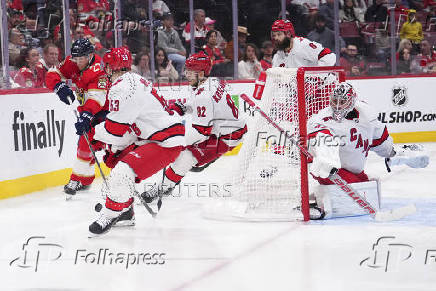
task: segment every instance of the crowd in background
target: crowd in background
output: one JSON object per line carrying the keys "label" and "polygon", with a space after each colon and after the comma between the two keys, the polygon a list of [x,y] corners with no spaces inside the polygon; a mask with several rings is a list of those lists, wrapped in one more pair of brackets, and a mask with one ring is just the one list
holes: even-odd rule
{"label": "crowd in background", "polygon": [[[90,39],[99,55],[115,45],[114,25],[122,30],[122,44],[128,46],[134,56],[133,70],[146,78],[154,78],[159,82],[174,82],[183,80],[184,62],[191,51],[191,41],[196,52],[202,50],[213,59],[212,76],[245,79],[256,79],[262,71],[270,67],[275,48],[270,40],[270,30],[272,22],[281,17],[281,0],[238,1],[238,24],[237,28],[238,50],[238,76],[234,76],[234,66],[232,25],[232,0],[194,0],[195,40],[191,40],[191,26],[189,20],[189,0],[152,0],[153,19],[160,20],[158,28],[150,30],[148,0],[121,0],[121,22],[114,22],[114,0],[78,0],[69,2],[70,34],[72,41],[85,37]],[[426,74],[436,72],[436,0],[397,0],[391,5],[384,0],[339,0],[339,64],[344,67],[348,76],[370,76],[391,74],[390,10],[394,9],[395,21],[395,30],[396,74]],[[12,87],[44,87],[44,76],[48,69],[57,65],[64,59],[64,44],[63,11],[61,0],[7,0],[9,68]],[[291,20],[298,36],[306,37],[335,51],[334,0],[286,0],[286,18]],[[154,73],[151,64],[151,49],[154,54]],[[150,48],[150,33],[153,33],[154,45]]]}

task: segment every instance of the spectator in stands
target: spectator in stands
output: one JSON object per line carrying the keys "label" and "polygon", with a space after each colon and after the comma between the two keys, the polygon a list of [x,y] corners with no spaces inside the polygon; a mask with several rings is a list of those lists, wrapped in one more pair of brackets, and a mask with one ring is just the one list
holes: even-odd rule
{"label": "spectator in stands", "polygon": [[231,61],[223,56],[220,50],[217,46],[217,32],[214,30],[209,30],[206,36],[206,43],[203,47],[204,52],[210,57],[213,63],[213,66],[217,66],[222,63]]}
{"label": "spectator in stands", "polygon": [[387,8],[384,4],[386,0],[374,0],[373,4],[367,8],[364,18],[365,22],[383,22],[387,20],[388,12],[387,13]]}
{"label": "spectator in stands", "polygon": [[210,30],[215,30],[217,34],[217,47],[221,50],[223,50],[226,46],[226,41],[223,37],[220,31],[216,30],[215,27],[215,22],[217,21],[206,16],[205,20],[205,24],[208,28],[210,32]]}
{"label": "spectator in stands", "polygon": [[10,9],[8,9],[8,28],[9,30],[13,28],[20,27],[25,27],[25,18],[22,10]]}
{"label": "spectator in stands", "polygon": [[407,0],[410,9],[421,10],[424,8],[425,4],[425,0],[424,1],[422,0]]}
{"label": "spectator in stands", "polygon": [[17,63],[19,59],[21,50],[25,48],[26,48],[25,38],[23,34],[16,28],[12,28],[9,32],[9,42],[8,46],[9,50],[9,61],[10,65],[15,66],[17,66]]}
{"label": "spectator in stands", "polygon": [[409,50],[409,52],[411,52],[413,48],[412,43],[409,39],[402,39],[399,43],[399,44],[396,55],[397,60],[399,59],[399,55],[400,51],[401,51],[405,48]]}
{"label": "spectator in stands", "polygon": [[329,29],[334,30],[334,14],[335,16],[334,7],[334,1],[336,0],[326,0],[326,2],[322,4],[319,5],[319,14],[324,15],[326,25]]}
{"label": "spectator in stands", "polygon": [[423,40],[421,43],[421,49],[419,54],[414,57],[413,58],[411,64],[411,72],[416,74],[425,73],[435,72],[436,70],[436,54],[435,50],[432,50],[430,44],[427,40]]}
{"label": "spectator in stands", "polygon": [[411,71],[411,57],[410,50],[406,48],[403,48],[399,53],[399,60],[397,64],[397,73],[400,74],[410,73]]}
{"label": "spectator in stands", "polygon": [[346,48],[345,54],[340,59],[340,66],[344,67],[345,72],[347,76],[361,76],[366,75],[366,72],[365,63],[362,58],[359,54],[357,46],[353,44],[348,44]]}
{"label": "spectator in stands", "polygon": [[153,0],[152,7],[153,15],[158,18],[162,17],[165,13],[170,13],[170,10],[165,2],[161,0]]}
{"label": "spectator in stands", "polygon": [[416,54],[419,53],[420,49],[420,44],[423,39],[423,37],[422,24],[418,21],[416,19],[416,10],[412,9],[408,9],[408,19],[402,26],[400,30],[400,38],[403,39],[409,39],[412,43],[413,48],[412,50],[412,54]]}
{"label": "spectator in stands", "polygon": [[44,85],[45,83],[45,75],[48,71],[51,68],[55,68],[59,63],[59,49],[56,45],[52,43],[49,43],[43,47],[43,53],[42,57],[37,64],[37,69],[42,71],[43,73]]}
{"label": "spectator in stands", "polygon": [[148,51],[142,51],[138,53],[137,53],[134,60],[134,63],[131,68],[132,72],[134,72],[149,80],[151,80],[151,79],[150,56]]}
{"label": "spectator in stands", "polygon": [[177,71],[171,63],[164,49],[160,48],[156,48],[155,59],[155,66],[156,72],[155,76],[157,81],[166,83],[168,82],[172,82],[176,81],[179,77]]}
{"label": "spectator in stands", "polygon": [[21,86],[19,87],[28,88],[40,88],[44,86],[44,70],[37,67],[40,57],[39,51],[35,48],[26,48],[21,51],[19,62],[18,64],[20,67],[19,71],[15,75],[13,81]]}
{"label": "spectator in stands", "polygon": [[[307,11],[307,7],[303,6],[303,4],[301,3],[297,3],[297,1],[287,1],[286,8],[286,18],[292,21],[296,35],[306,37],[308,32],[312,29],[311,28],[307,28],[308,24],[306,20],[307,15],[308,15]],[[315,8],[316,6],[316,11],[318,11],[319,2],[318,5],[314,5]]]}
{"label": "spectator in stands", "polygon": [[272,67],[272,63],[274,47],[271,41],[264,41],[262,44],[261,50],[262,54],[262,58],[260,62],[262,69],[262,70],[266,71],[268,69]]}
{"label": "spectator in stands", "polygon": [[[335,35],[334,31],[333,31],[327,27],[326,26],[326,20],[324,15],[320,14],[319,13],[316,17],[315,25],[315,29],[311,31],[308,35],[308,39],[317,42],[321,44],[326,48],[328,48],[333,51],[335,51]],[[340,49],[345,48],[345,44],[344,40],[340,37]]]}
{"label": "spectator in stands", "polygon": [[105,11],[109,10],[109,1],[107,0],[77,0],[77,10],[79,14],[97,14],[97,12],[101,11]]}
{"label": "spectator in stands", "polygon": [[360,23],[364,22],[364,12],[354,6],[354,1],[352,0],[344,0],[344,4],[342,8],[339,11],[339,18],[340,22],[356,22],[356,21]]}
{"label": "spectator in stands", "polygon": [[[242,60],[245,50],[247,38],[250,34],[248,32],[247,28],[243,26],[238,26],[238,47],[239,45],[238,54],[238,61]],[[232,40],[228,42],[226,47],[224,51],[225,57],[233,61],[233,37]]]}
{"label": "spectator in stands", "polygon": [[253,44],[251,43],[247,43],[245,49],[244,53],[243,58],[238,64],[238,67],[239,79],[257,79],[261,72],[262,72],[262,68],[257,56],[258,55],[258,51],[257,47]]}
{"label": "spectator in stands", "polygon": [[163,14],[162,18],[163,26],[163,30],[158,30],[158,46],[164,49],[168,56],[168,59],[171,60],[179,75],[181,76],[184,69],[184,64],[186,60],[186,50],[183,46],[177,31],[174,28],[174,19],[171,13],[168,12]]}
{"label": "spectator in stands", "polygon": [[[209,29],[208,28],[205,24],[205,11],[202,9],[195,9],[194,12],[194,23],[195,27],[194,36],[195,40],[194,41],[195,52],[197,52],[202,49],[202,48],[205,43],[205,38],[207,33]],[[188,22],[182,34],[185,40],[186,45],[189,51],[190,46],[191,36],[190,31],[191,33],[191,27],[190,22]]]}

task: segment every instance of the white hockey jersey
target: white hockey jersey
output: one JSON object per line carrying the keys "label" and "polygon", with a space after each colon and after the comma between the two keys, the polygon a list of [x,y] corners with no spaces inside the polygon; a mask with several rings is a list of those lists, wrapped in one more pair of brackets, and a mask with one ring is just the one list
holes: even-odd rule
{"label": "white hockey jersey", "polygon": [[284,51],[280,50],[274,55],[272,62],[272,67],[278,67],[295,68],[302,67],[325,66],[335,66],[336,60],[336,56],[329,48],[324,48],[320,43],[314,42],[302,37],[296,37],[292,39],[293,45],[289,53],[285,53]]}
{"label": "white hockey jersey", "polygon": [[245,120],[240,117],[238,108],[228,92],[228,84],[224,81],[214,78],[207,78],[198,88],[191,90],[191,95],[186,104],[187,112],[192,112],[188,117],[186,121],[186,141],[189,146],[207,140],[212,134],[222,139],[229,146],[234,147],[239,143],[242,136],[247,130]]}
{"label": "white hockey jersey", "polygon": [[185,146],[185,140],[184,136],[185,128],[180,117],[169,109],[166,101],[159,93],[157,89],[152,87],[152,83],[146,80],[136,73],[127,72],[114,81],[108,93],[109,113],[104,123],[98,124],[95,128],[95,134],[94,138],[108,144],[114,145],[123,148],[133,143],[142,144],[149,142],[154,142],[164,147]]}
{"label": "white hockey jersey", "polygon": [[308,141],[309,151],[313,153],[317,144],[322,143],[332,146],[339,146],[339,155],[341,167],[355,174],[361,173],[364,169],[369,149],[375,152],[380,156],[385,157],[389,157],[392,152],[393,146],[393,142],[385,125],[378,121],[377,116],[369,107],[366,103],[357,100],[354,110],[347,115],[342,122],[335,121],[332,117],[332,109],[328,107],[322,110],[308,121]]}

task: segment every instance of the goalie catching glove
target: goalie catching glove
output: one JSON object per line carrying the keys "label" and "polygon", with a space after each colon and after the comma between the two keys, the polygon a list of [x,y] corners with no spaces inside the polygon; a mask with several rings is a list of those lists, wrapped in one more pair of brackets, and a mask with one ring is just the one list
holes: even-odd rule
{"label": "goalie catching glove", "polygon": [[404,145],[395,151],[395,155],[389,158],[385,158],[385,163],[388,172],[392,172],[391,171],[390,167],[398,165],[404,164],[412,168],[425,168],[429,163],[429,156],[423,152],[423,146],[415,144],[410,145]]}

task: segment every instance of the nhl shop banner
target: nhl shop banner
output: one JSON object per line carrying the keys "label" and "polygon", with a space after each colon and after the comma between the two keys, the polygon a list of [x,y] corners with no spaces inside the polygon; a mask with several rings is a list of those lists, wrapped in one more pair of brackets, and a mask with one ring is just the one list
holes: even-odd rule
{"label": "nhl shop banner", "polygon": [[393,133],[407,132],[436,131],[436,79],[430,77],[426,78],[401,78],[350,80],[349,82],[355,86],[358,97],[370,104],[378,114],[378,119],[387,125],[389,131]]}

